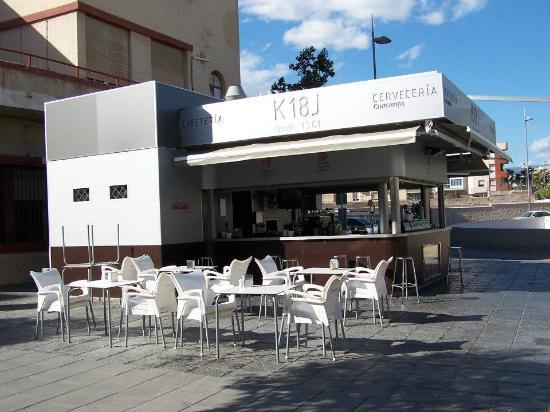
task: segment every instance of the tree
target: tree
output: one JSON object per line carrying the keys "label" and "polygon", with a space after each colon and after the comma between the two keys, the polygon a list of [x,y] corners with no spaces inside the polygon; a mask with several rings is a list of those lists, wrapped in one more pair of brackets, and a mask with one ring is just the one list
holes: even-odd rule
{"label": "tree", "polygon": [[534,191],[536,192],[539,198],[545,199],[550,197],[550,170],[541,168],[542,169],[537,169],[532,172],[532,183]]}
{"label": "tree", "polygon": [[299,77],[298,83],[288,83],[283,76],[271,86],[272,93],[276,93],[296,90],[300,90],[314,88],[324,86],[330,77],[334,77],[335,73],[333,69],[334,62],[329,59],[327,49],[325,48],[318,52],[313,45],[300,51],[296,58],[296,63],[291,63],[289,66],[290,69],[295,71]]}

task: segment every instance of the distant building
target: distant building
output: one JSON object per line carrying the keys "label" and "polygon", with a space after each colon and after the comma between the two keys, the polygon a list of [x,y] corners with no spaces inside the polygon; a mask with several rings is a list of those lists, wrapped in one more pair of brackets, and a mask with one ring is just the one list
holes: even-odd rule
{"label": "distant building", "polygon": [[[492,192],[507,191],[512,189],[508,180],[508,174],[504,167],[508,162],[507,160],[495,154],[491,153],[489,159],[483,160],[489,169],[489,191]],[[508,145],[505,141],[501,143],[497,143],[497,147],[504,151],[508,150]]]}
{"label": "distant building", "polygon": [[0,3],[0,188],[2,195],[0,206],[0,253],[3,261],[0,271],[0,285],[28,280],[28,269],[48,266],[48,241],[43,106],[45,102],[151,80],[156,80],[219,98],[223,97],[228,86],[240,82],[238,10],[237,0],[164,1],[130,0],[103,1],[99,0],[76,1],[72,0],[5,0]]}

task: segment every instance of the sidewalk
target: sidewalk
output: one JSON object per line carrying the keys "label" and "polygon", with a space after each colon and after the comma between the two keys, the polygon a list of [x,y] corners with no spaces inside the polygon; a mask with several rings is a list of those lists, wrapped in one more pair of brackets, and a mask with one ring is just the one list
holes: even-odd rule
{"label": "sidewalk", "polygon": [[[184,336],[184,348],[173,349],[169,318],[164,321],[168,349],[164,350],[151,339],[141,337],[141,321],[136,318],[131,323],[128,349],[116,339],[112,350],[100,329],[102,312],[100,304],[94,304],[99,329],[87,336],[84,313],[71,312],[73,344],[63,343],[55,333],[55,317],[46,317],[44,337],[34,341],[35,298],[33,293],[8,291],[0,293],[0,410],[148,410],[260,410],[265,409],[334,410],[513,410],[548,411],[550,398],[550,260],[501,260],[495,255],[486,260],[477,252],[465,251],[466,258],[463,289],[458,275],[452,275],[450,288],[442,285],[423,291],[419,304],[412,298],[402,307],[399,301],[393,300],[391,323],[382,328],[372,324],[370,303],[364,302],[358,320],[351,314],[346,330],[350,351],[345,355],[338,345],[336,363],[322,356],[319,330],[310,328],[309,346],[296,349],[295,334],[291,340],[290,359],[286,361],[281,350],[281,364],[276,365],[273,353],[272,318],[258,320],[256,315],[246,318],[247,347],[232,347],[229,322],[222,322],[221,360],[217,361],[213,347],[200,359],[197,326],[187,323]],[[113,314],[117,314],[118,301],[113,300]]]}

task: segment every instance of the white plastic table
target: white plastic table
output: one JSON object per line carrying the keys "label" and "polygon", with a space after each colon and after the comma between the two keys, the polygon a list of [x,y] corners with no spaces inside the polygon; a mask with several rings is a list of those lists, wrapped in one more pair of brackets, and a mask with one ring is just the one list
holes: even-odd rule
{"label": "white plastic table", "polygon": [[[65,285],[69,287],[69,293],[72,288],[81,288],[83,287],[93,289],[101,289],[104,297],[103,303],[105,331],[109,338],[109,344],[112,348],[111,321],[111,314],[110,291],[111,288],[135,285],[141,282],[139,280],[121,281],[95,280],[90,281],[86,280],[78,280]],[[69,309],[70,305],[67,305],[67,322],[70,322],[70,311]],[[68,330],[68,338],[70,344],[70,327]]]}
{"label": "white plastic table", "polygon": [[310,283],[313,283],[313,275],[324,275],[329,276],[336,275],[340,276],[351,270],[348,268],[331,269],[326,267],[311,267],[309,268],[294,272],[293,274],[297,274],[310,275]]}
{"label": "white plastic table", "polygon": [[219,328],[218,307],[218,300],[223,295],[240,295],[241,303],[241,334],[242,346],[245,346],[244,323],[244,296],[258,296],[263,295],[271,297],[275,309],[274,320],[275,351],[277,364],[279,361],[278,330],[278,317],[276,312],[278,305],[278,296],[295,287],[291,285],[259,285],[257,286],[247,286],[241,287],[235,286],[217,290],[216,292],[215,305],[215,311],[216,327],[215,331],[216,347],[216,356],[219,360],[219,347],[218,332]]}

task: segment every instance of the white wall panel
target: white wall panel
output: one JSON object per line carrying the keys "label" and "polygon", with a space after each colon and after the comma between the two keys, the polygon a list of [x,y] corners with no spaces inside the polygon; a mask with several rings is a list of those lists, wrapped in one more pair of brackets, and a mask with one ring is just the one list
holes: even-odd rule
{"label": "white wall panel", "polygon": [[[159,186],[158,149],[149,149],[47,162],[48,182],[48,196],[50,243],[53,247],[62,245],[61,226],[65,225],[65,234],[66,246],[87,246],[86,225],[93,224],[95,229],[95,246],[116,244],[116,223],[120,224],[120,245],[161,245]],[[128,199],[110,200],[109,185],[128,185]],[[73,188],[89,187],[90,191],[90,202],[73,202]]]}

